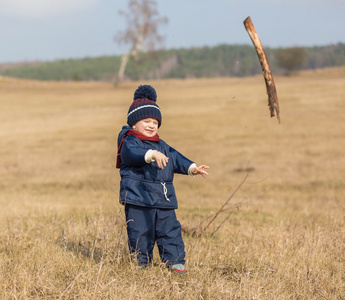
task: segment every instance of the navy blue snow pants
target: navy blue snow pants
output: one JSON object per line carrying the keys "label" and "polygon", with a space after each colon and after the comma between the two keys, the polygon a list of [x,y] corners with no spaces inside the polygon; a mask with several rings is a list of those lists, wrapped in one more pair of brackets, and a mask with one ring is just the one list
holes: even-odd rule
{"label": "navy blue snow pants", "polygon": [[169,265],[185,263],[185,256],[184,245],[181,233],[181,226],[179,222],[176,218],[175,210],[171,209],[163,209],[143,207],[126,204],[125,209],[129,247],[131,253],[137,253],[138,265],[145,265],[152,262],[153,254],[153,249],[156,241],[162,262],[166,263]]}

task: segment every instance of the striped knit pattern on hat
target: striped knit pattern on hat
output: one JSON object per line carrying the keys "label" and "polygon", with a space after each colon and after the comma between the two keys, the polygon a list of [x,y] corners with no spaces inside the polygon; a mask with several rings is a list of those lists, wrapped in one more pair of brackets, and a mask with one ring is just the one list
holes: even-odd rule
{"label": "striped knit pattern on hat", "polygon": [[156,103],[156,93],[153,87],[146,85],[141,85],[135,92],[134,96],[134,100],[129,108],[127,118],[127,124],[131,127],[139,121],[146,118],[155,118],[158,122],[158,127],[160,127],[162,120],[161,112],[159,107]]}
{"label": "striped knit pattern on hat", "polygon": [[141,98],[134,100],[128,111],[127,120],[127,124],[131,127],[139,121],[146,118],[153,118],[157,120],[158,122],[158,127],[160,127],[162,118],[160,109],[158,105],[153,101],[148,99],[139,99]]}

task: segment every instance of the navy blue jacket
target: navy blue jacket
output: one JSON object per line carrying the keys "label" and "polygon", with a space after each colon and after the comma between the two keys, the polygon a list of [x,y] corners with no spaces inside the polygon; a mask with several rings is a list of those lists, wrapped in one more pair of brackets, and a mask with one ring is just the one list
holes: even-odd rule
{"label": "navy blue jacket", "polygon": [[[173,183],[174,173],[188,174],[188,169],[193,162],[185,157],[162,140],[158,142],[143,141],[132,135],[125,137],[121,150],[121,161],[120,174],[121,178],[120,187],[120,203],[124,204],[126,203],[139,206],[159,208],[177,209],[178,205]],[[165,168],[160,170],[156,162],[146,163],[144,158],[146,153],[149,149],[158,150],[170,158]],[[124,126],[118,136],[118,146],[124,134],[131,128],[128,126]]]}

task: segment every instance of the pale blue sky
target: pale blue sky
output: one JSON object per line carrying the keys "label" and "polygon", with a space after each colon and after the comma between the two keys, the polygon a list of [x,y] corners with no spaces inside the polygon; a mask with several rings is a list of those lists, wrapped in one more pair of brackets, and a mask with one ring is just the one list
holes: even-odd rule
{"label": "pale blue sky", "polygon": [[[167,16],[169,20],[168,24],[162,26],[159,31],[165,38],[164,46],[168,49],[172,48],[212,46],[224,43],[229,44],[251,44],[249,37],[243,26],[243,20],[250,15],[264,46],[277,47],[326,45],[340,42],[345,43],[345,0],[187,0],[157,0],[157,8],[161,16]],[[126,52],[127,46],[120,47],[115,43],[113,37],[118,31],[126,29],[125,19],[119,15],[118,10],[127,10],[128,0],[0,0],[0,35],[1,39],[0,56],[0,63],[39,60],[48,60],[90,57],[105,55],[118,55]]]}

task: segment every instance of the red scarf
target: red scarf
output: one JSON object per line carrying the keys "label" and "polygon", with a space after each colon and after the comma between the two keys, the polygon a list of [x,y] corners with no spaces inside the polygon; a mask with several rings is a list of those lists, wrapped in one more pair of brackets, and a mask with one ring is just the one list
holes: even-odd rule
{"label": "red scarf", "polygon": [[121,157],[120,153],[125,137],[130,136],[128,135],[133,135],[140,139],[142,141],[148,141],[157,142],[159,141],[159,137],[157,133],[154,137],[148,137],[136,130],[132,129],[130,129],[123,135],[122,139],[118,148],[117,155],[117,159],[116,168],[120,168],[121,164]]}

